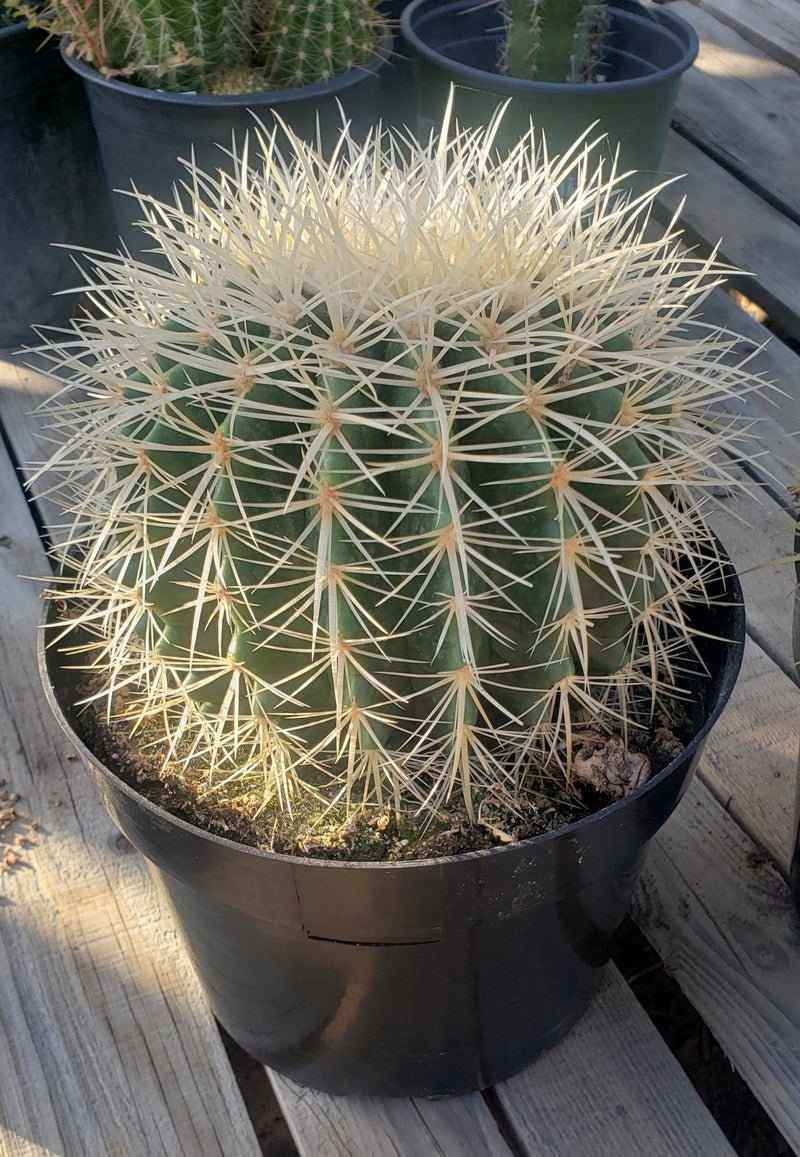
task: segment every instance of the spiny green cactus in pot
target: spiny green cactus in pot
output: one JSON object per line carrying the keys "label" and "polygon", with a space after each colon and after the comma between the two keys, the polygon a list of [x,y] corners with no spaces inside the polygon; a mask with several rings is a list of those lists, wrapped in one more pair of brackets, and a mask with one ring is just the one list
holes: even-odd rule
{"label": "spiny green cactus in pot", "polygon": [[381,24],[375,0],[202,0],[169,0],[165,3],[145,0],[50,0],[43,6],[8,0],[11,10],[68,41],[68,52],[86,61],[105,76],[128,78],[141,85],[176,92],[196,92],[223,95],[307,85],[334,76],[362,63],[375,50]]}
{"label": "spiny green cactus in pot", "polygon": [[46,468],[73,526],[62,551],[68,573],[55,593],[69,605],[68,620],[92,635],[85,658],[111,704],[164,730],[169,767],[212,795],[222,788],[286,807],[303,792],[343,807],[380,806],[430,814],[456,796],[474,817],[476,800],[488,790],[518,800],[548,767],[569,777],[575,737],[588,727],[635,741],[662,705],[681,697],[696,648],[688,608],[706,603],[721,563],[704,515],[707,490],[728,477],[718,452],[733,441],[720,404],[753,385],[745,367],[729,364],[729,337],[691,325],[696,310],[723,273],[713,261],[683,255],[675,232],[651,241],[646,231],[654,194],[626,199],[591,146],[548,160],[532,133],[502,160],[491,151],[495,126],[400,149],[388,137],[357,147],[346,137],[329,163],[293,137],[284,161],[274,138],[262,141],[263,165],[229,180],[191,172],[192,206],[185,211],[144,201],[151,236],[170,263],[165,272],[120,256],[99,258],[89,279],[96,311],[51,350],[56,376],[69,382],[52,405],[62,442]]}
{"label": "spiny green cactus in pot", "polygon": [[550,82],[588,83],[597,79],[598,68],[602,63],[610,22],[606,3],[593,0],[502,0],[502,11],[506,29],[506,39],[502,45],[501,70],[511,76]]}

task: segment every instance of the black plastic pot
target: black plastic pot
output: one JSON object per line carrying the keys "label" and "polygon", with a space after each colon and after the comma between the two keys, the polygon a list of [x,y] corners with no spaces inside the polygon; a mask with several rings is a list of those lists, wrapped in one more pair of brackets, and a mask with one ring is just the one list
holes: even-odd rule
{"label": "black plastic pot", "polygon": [[417,124],[414,78],[411,60],[400,41],[399,33],[400,19],[407,0],[381,0],[378,7],[395,35],[393,54],[382,69],[380,82],[381,116],[383,125],[401,130],[408,129],[415,133]]}
{"label": "black plastic pot", "polygon": [[69,318],[76,299],[53,295],[76,284],[75,266],[68,252],[53,247],[54,243],[101,247],[107,244],[109,223],[105,189],[87,104],[81,84],[63,65],[56,47],[46,44],[43,34],[20,23],[0,29],[0,313],[0,347],[18,346],[35,338],[31,325],[59,325]]}
{"label": "black plastic pot", "polygon": [[687,22],[663,8],[646,9],[633,0],[612,0],[609,10],[611,22],[603,82],[590,84],[550,83],[505,76],[496,72],[500,45],[505,34],[497,5],[465,0],[412,0],[401,17],[402,38],[414,65],[420,132],[439,122],[452,85],[456,85],[455,110],[461,125],[485,125],[499,104],[511,97],[497,142],[502,147],[511,147],[529,128],[530,120],[545,135],[551,155],[564,152],[584,131],[596,124],[596,135],[607,134],[609,154],[618,144],[622,169],[654,173],[658,168],[681,75],[690,67],[698,51],[697,35]]}
{"label": "black plastic pot", "polygon": [[132,252],[141,254],[151,244],[133,223],[141,219],[141,211],[135,199],[118,193],[135,189],[169,202],[174,201],[173,186],[188,177],[181,160],[188,160],[193,153],[199,168],[212,174],[219,170],[231,171],[231,160],[226,154],[235,138],[240,148],[246,133],[260,122],[271,132],[277,115],[303,139],[321,142],[324,150],[333,148],[344,119],[349,120],[354,137],[361,138],[382,114],[381,75],[394,41],[387,31],[378,52],[361,65],[327,81],[293,89],[229,96],[170,93],[140,87],[120,80],[106,78],[76,57],[63,55],[68,64],[85,84],[106,173],[118,234]]}
{"label": "black plastic pot", "polygon": [[738,672],[744,635],[744,614],[738,580],[729,570],[723,587],[729,605],[706,608],[702,624],[709,634],[697,640],[711,676],[690,697],[698,730],[684,752],[632,796],[562,829],[514,845],[450,858],[393,864],[327,862],[266,853],[210,835],[153,805],[101,764],[77,739],[74,676],[57,647],[40,648],[42,674],[52,708],[97,777],[107,808],[122,832],[151,862],[168,895],[214,1013],[230,1034],[260,1061],[302,1083],[334,1093],[435,1096],[466,1093],[504,1080],[558,1040],[585,1011],[601,981],[612,935],[624,917],[647,844],[675,807],[697,762],[707,734],[728,699]]}

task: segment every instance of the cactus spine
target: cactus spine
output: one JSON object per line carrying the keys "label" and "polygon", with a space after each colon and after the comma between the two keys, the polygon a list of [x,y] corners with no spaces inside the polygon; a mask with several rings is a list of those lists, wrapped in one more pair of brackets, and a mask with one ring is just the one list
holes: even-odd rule
{"label": "cactus spine", "polygon": [[492,156],[493,127],[405,151],[378,141],[358,149],[348,140],[330,165],[291,137],[292,163],[263,141],[264,167],[231,183],[198,177],[193,212],[151,208],[149,229],[170,262],[169,274],[120,257],[99,259],[91,282],[100,317],[83,321],[52,357],[73,384],[54,404],[59,429],[74,432],[48,465],[75,520],[69,551],[79,554],[77,577],[58,589],[93,635],[90,664],[105,675],[109,693],[125,687],[133,716],[157,716],[168,729],[173,760],[201,769],[208,790],[234,780],[285,802],[300,789],[351,803],[393,801],[396,806],[436,810],[456,790],[468,803],[489,783],[515,795],[543,760],[566,760],[574,727],[589,724],[625,731],[647,723],[657,698],[673,695],[693,652],[686,607],[704,601],[716,554],[702,511],[704,489],[726,474],[713,455],[729,436],[713,405],[752,385],[745,371],[722,360],[732,341],[690,326],[693,310],[720,278],[714,263],[680,255],[677,237],[644,238],[653,192],[627,205],[588,150],[545,162],[529,136],[504,159]]}
{"label": "cactus spine", "polygon": [[53,0],[43,8],[9,0],[13,11],[70,39],[73,51],[107,75],[130,77],[137,83],[170,91],[203,92],[225,94],[304,85],[335,76],[365,60],[376,47],[380,22],[374,0],[101,0],[90,0],[86,5],[72,0]]}
{"label": "cactus spine", "polygon": [[502,51],[503,70],[512,76],[551,82],[589,82],[595,79],[598,67],[602,62],[604,41],[608,31],[608,14],[605,4],[589,0],[504,0],[504,12],[507,36]]}
{"label": "cactus spine", "polygon": [[365,60],[375,44],[379,21],[373,4],[365,0],[308,0],[304,3],[289,3],[275,1],[267,7],[259,37],[266,61],[266,74],[272,87],[280,88],[303,85],[341,73]]}

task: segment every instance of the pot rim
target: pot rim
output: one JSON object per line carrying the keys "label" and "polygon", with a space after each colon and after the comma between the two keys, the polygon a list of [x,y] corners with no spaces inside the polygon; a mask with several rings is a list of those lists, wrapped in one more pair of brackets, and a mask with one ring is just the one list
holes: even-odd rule
{"label": "pot rim", "polygon": [[53,684],[47,658],[51,646],[46,641],[46,630],[54,615],[54,601],[47,602],[37,630],[37,656],[40,676],[48,703],[60,725],[84,760],[120,791],[161,821],[167,821],[182,830],[216,844],[267,860],[309,867],[391,871],[429,868],[433,865],[467,861],[500,854],[561,838],[567,833],[576,833],[619,812],[632,801],[646,796],[697,752],[726,706],[740,671],[745,643],[745,611],[743,594],[738,575],[728,555],[717,541],[720,557],[724,565],[725,589],[723,605],[734,609],[733,637],[724,640],[729,658],[716,702],[704,721],[681,752],[664,767],[631,794],[579,819],[547,832],[514,843],[447,856],[395,861],[365,861],[331,860],[266,851],[210,832],[175,815],[137,791],[98,758],[75,731],[63,711]]}
{"label": "pot rim", "polygon": [[[569,99],[579,99],[594,91],[599,95],[624,93],[650,87],[681,75],[692,65],[699,51],[699,39],[692,25],[683,18],[672,13],[659,10],[657,19],[649,17],[646,9],[641,8],[641,13],[617,7],[613,0],[608,6],[636,23],[657,26],[660,22],[686,42],[683,54],[674,64],[645,76],[605,82],[601,85],[577,84],[566,82],[540,81],[491,73],[451,59],[422,40],[413,27],[412,22],[418,11],[429,4],[432,0],[411,0],[402,13],[400,23],[402,36],[408,45],[429,62],[440,67],[444,64],[456,81],[485,86],[490,81],[492,90],[502,97],[537,93]],[[472,0],[454,0],[466,4]]]}
{"label": "pot rim", "polygon": [[266,89],[248,93],[219,95],[184,92],[169,92],[157,89],[150,89],[118,78],[106,77],[75,54],[68,51],[69,43],[66,37],[62,40],[60,50],[64,62],[86,82],[127,97],[158,105],[222,109],[246,107],[251,104],[287,105],[299,100],[306,100],[342,92],[354,87],[365,77],[377,75],[394,53],[394,38],[388,23],[384,22],[375,50],[364,61],[333,77],[307,85],[284,89]]}
{"label": "pot rim", "polygon": [[37,31],[36,29],[29,27],[25,19],[21,19],[9,25],[0,28],[0,41],[12,39],[25,33],[33,33]]}

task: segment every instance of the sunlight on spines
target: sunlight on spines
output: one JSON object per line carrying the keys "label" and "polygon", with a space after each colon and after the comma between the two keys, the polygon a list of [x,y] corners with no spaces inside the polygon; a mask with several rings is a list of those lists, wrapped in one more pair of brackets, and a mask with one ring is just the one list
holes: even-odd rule
{"label": "sunlight on spines", "polygon": [[231,178],[188,170],[180,205],[140,200],[147,231],[167,261],[163,270],[125,256],[93,256],[87,277],[93,312],[47,347],[53,374],[68,380],[49,407],[57,445],[44,470],[72,525],[61,552],[67,571],[54,591],[91,640],[73,645],[113,708],[163,727],[171,768],[185,768],[211,792],[236,788],[288,808],[299,791],[340,806],[390,805],[431,814],[457,792],[468,805],[487,787],[515,798],[545,766],[568,768],[575,730],[590,725],[628,734],[681,694],[688,672],[699,670],[690,608],[706,602],[722,566],[705,515],[714,487],[734,485],[727,466],[746,429],[735,429],[726,409],[759,384],[744,362],[731,359],[736,336],[700,325],[696,312],[727,271],[714,260],[684,254],[674,225],[654,241],[647,228],[657,189],[634,198],[595,145],[580,140],[565,157],[550,157],[534,131],[502,157],[492,147],[502,113],[480,132],[449,125],[424,145],[379,134],[361,146],[344,134],[330,162],[284,130],[252,137]]}

